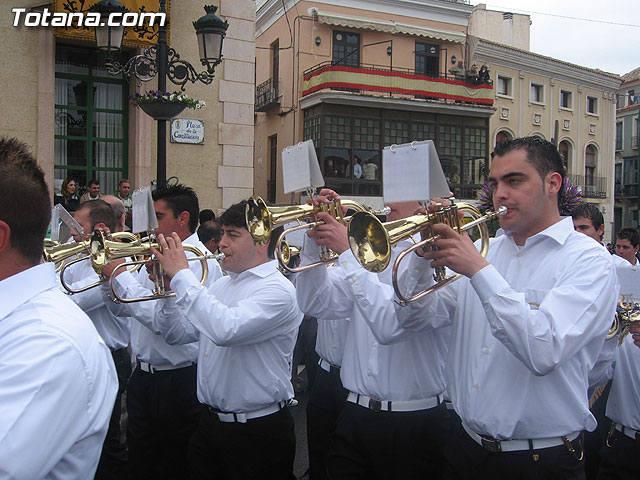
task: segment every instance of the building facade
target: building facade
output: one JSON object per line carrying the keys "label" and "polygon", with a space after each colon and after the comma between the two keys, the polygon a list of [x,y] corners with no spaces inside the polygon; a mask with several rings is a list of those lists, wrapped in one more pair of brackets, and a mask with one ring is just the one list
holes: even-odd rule
{"label": "building facade", "polygon": [[640,160],[638,149],[638,139],[639,131],[638,120],[640,112],[640,67],[622,76],[622,83],[616,97],[616,123],[615,148],[616,152],[615,175],[615,231],[630,226],[637,228],[639,220],[638,211],[638,205],[640,200],[638,184],[638,172]]}
{"label": "building facade", "polygon": [[[156,122],[129,102],[129,95],[157,89],[156,79],[137,86],[136,79],[111,75],[105,70],[105,55],[98,55],[91,32],[67,34],[49,27],[14,26],[13,8],[24,8],[26,12],[65,11],[67,7],[85,13],[96,1],[74,2],[55,0],[49,3],[32,0],[15,0],[0,7],[1,60],[0,81],[4,89],[0,101],[4,114],[0,118],[0,135],[17,137],[31,146],[45,171],[49,185],[59,188],[63,178],[72,177],[84,188],[92,178],[98,178],[103,193],[113,193],[120,178],[129,178],[134,188],[148,187],[156,175]],[[248,0],[220,0],[218,14],[229,22],[223,50],[224,60],[215,70],[216,77],[211,85],[187,83],[185,93],[190,97],[205,101],[207,107],[197,110],[185,110],[178,118],[201,120],[205,130],[203,144],[167,143],[167,177],[175,177],[196,190],[204,207],[221,209],[252,192],[254,51],[255,2]],[[192,22],[204,15],[203,4],[186,0],[171,0],[168,14],[170,22],[169,45],[199,71],[204,70],[199,61],[197,40]],[[158,11],[158,0],[121,0],[132,11]],[[155,42],[154,33],[149,30],[147,46],[125,47],[117,60],[124,61]],[[169,91],[179,91],[180,87],[167,81]]]}
{"label": "building facade", "polygon": [[372,206],[382,203],[382,151],[385,146],[429,139],[435,142],[443,169],[457,198],[472,198],[484,179],[489,153],[489,119],[493,112],[493,84],[478,84],[466,67],[465,46],[469,17],[473,8],[466,2],[423,0],[418,2],[392,1],[329,1],[267,0],[258,6],[256,25],[255,192],[273,203],[292,203],[295,197],[283,193],[281,149],[307,139],[313,140],[326,185],[347,196],[366,197],[362,202]]}
{"label": "building facade", "polygon": [[615,94],[620,84],[620,76],[579,66],[480,38],[470,36],[468,40],[470,55],[474,62],[487,65],[495,86],[495,102],[496,112],[490,120],[490,142],[493,147],[500,139],[535,135],[548,140],[555,141],[564,159],[567,175],[573,184],[580,186],[584,200],[597,205],[605,217],[605,239],[610,239],[614,231],[615,101]]}

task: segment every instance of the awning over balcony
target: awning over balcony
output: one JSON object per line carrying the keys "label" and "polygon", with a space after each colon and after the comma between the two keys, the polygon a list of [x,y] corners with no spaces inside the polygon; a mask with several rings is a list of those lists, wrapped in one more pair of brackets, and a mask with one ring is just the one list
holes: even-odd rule
{"label": "awning over balcony", "polygon": [[349,28],[371,30],[394,34],[403,34],[424,37],[449,42],[463,44],[465,41],[465,35],[460,32],[444,31],[420,26],[398,23],[392,20],[387,20],[371,19],[346,15],[321,12],[314,8],[312,12],[319,23]]}
{"label": "awning over balcony", "polygon": [[408,73],[385,70],[358,68],[335,65],[328,65],[304,74],[302,97],[320,90],[334,88],[340,88],[406,95],[431,97],[475,103],[486,105],[493,105],[494,101],[493,86],[484,84],[475,86],[469,85],[463,81],[443,78],[436,78]]}

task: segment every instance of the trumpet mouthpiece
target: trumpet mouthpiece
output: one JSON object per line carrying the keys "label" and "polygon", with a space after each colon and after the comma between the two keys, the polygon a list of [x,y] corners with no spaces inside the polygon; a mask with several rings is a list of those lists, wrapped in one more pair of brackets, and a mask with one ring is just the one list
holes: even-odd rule
{"label": "trumpet mouthpiece", "polygon": [[497,210],[498,215],[504,215],[506,214],[508,210],[506,206],[502,205],[504,206],[500,206]]}

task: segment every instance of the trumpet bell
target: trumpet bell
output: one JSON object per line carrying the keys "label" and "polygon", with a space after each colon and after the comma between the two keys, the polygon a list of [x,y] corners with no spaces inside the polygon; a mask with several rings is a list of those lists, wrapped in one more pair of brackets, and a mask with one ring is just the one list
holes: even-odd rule
{"label": "trumpet bell", "polygon": [[385,226],[375,215],[371,215],[365,212],[356,212],[351,218],[349,226],[349,242],[352,251],[361,265],[366,269],[372,272],[380,272],[384,270],[388,267],[391,256],[390,248],[391,244],[388,231]]}

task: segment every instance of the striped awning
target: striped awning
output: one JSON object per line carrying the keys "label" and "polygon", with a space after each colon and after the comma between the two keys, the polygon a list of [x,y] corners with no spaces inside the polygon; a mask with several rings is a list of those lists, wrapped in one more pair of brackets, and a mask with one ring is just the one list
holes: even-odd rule
{"label": "striped awning", "polygon": [[319,23],[348,28],[370,30],[394,34],[403,34],[434,39],[447,42],[465,44],[465,36],[463,32],[446,31],[419,26],[400,23],[390,20],[371,19],[346,15],[321,12],[314,8],[312,12]]}
{"label": "striped awning", "polygon": [[475,103],[486,105],[493,105],[494,101],[493,85],[469,85],[463,81],[443,78],[437,78],[403,72],[349,67],[336,65],[327,65],[304,75],[302,97],[320,90],[334,88],[345,88],[368,91],[406,95],[431,97]]}

